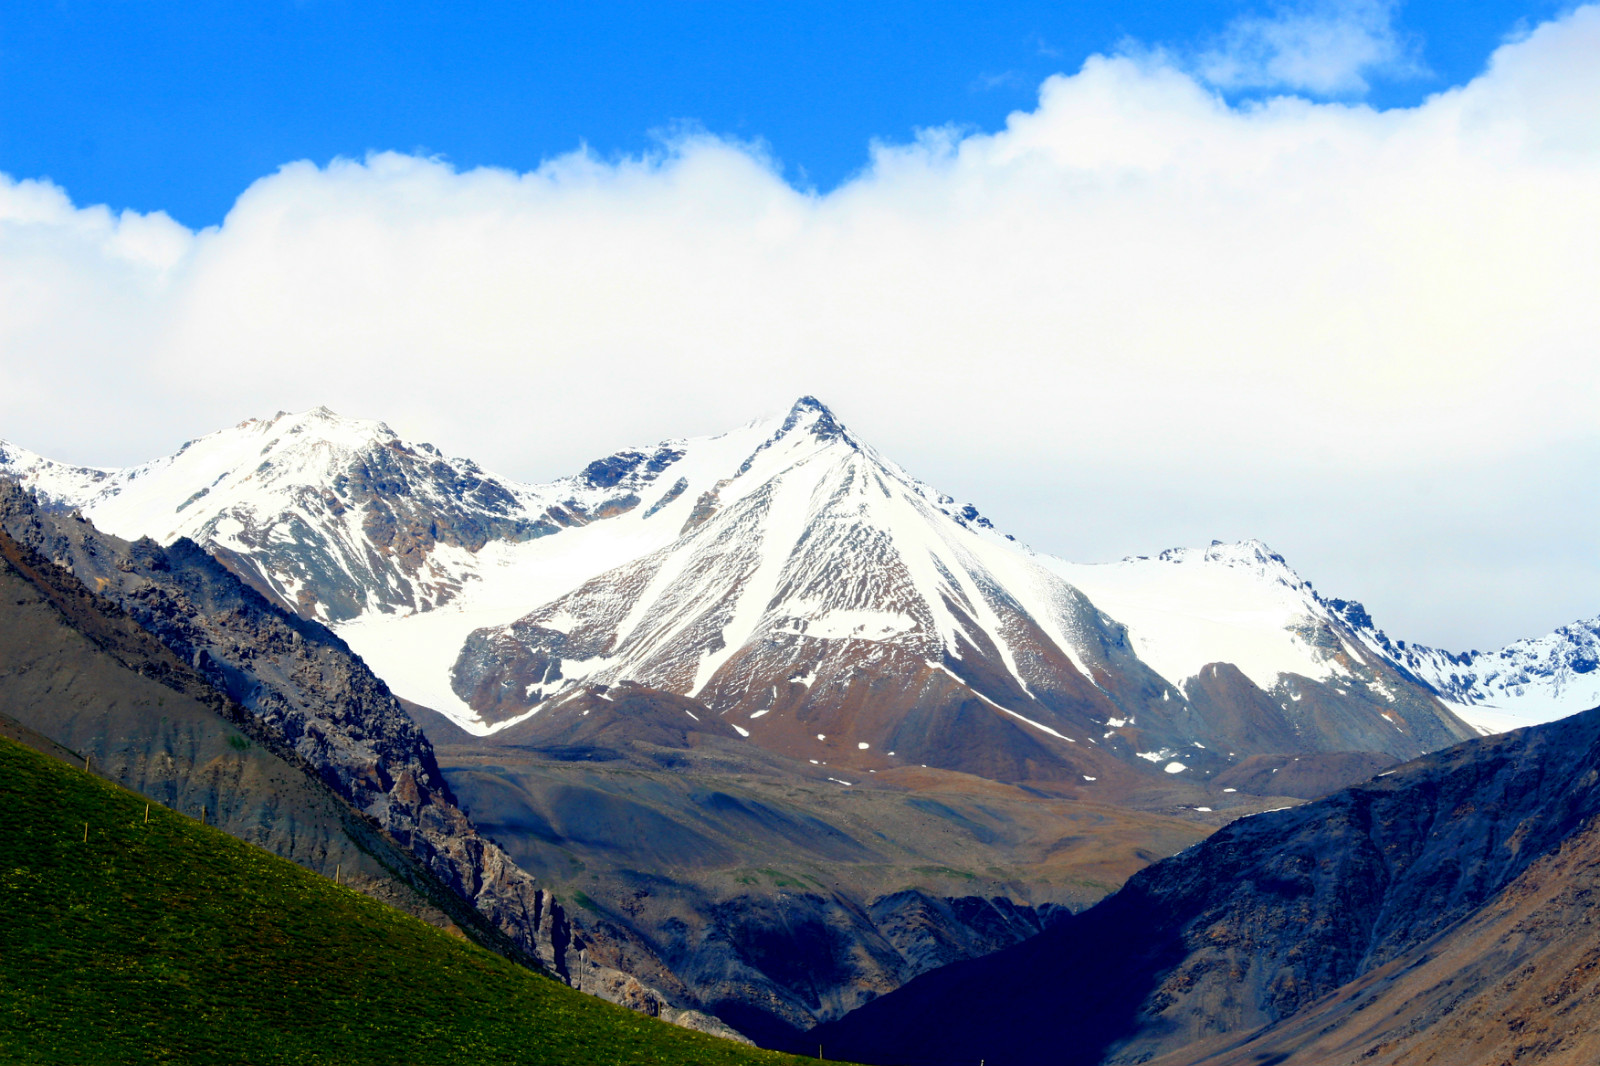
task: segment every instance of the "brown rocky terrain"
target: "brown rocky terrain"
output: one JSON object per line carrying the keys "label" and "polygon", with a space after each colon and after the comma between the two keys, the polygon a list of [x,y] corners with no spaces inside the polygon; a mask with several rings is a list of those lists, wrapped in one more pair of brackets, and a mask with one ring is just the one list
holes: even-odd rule
{"label": "brown rocky terrain", "polygon": [[1493,1066],[1538,1062],[1550,1066],[1585,1066],[1600,1061],[1600,836],[1591,824],[1531,866],[1469,920],[1241,1042],[1237,1037],[1207,1040],[1179,1054],[1151,1061],[1166,1066],[1253,1066],[1268,1062],[1288,1066]]}
{"label": "brown rocky terrain", "polygon": [[1459,1064],[1593,1062],[1590,1033],[1600,1021],[1593,928],[1600,902],[1592,890],[1600,793],[1600,709],[1548,725],[1458,745],[1304,806],[1236,821],[1192,849],[1138,873],[1114,896],[1022,945],[929,975],[808,1036],[841,1057],[888,1063],[1179,1063],[1449,1062]]}
{"label": "brown rocky terrain", "polygon": [[434,742],[441,767],[465,809],[517,862],[620,942],[647,946],[632,967],[669,966],[704,1006],[764,1043],[779,1042],[940,966],[1013,944],[1105,896],[1148,862],[1186,847],[1233,817],[1294,800],[1224,793],[1200,783],[1136,774],[1052,792],[919,765],[845,771],[824,760],[802,762],[752,747],[698,701],[628,683],[585,693],[489,737],[473,737],[423,709],[414,710]]}

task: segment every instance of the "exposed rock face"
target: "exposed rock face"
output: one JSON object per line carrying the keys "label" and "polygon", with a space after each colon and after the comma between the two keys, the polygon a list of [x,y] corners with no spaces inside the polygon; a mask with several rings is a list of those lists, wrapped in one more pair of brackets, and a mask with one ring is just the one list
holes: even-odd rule
{"label": "exposed rock face", "polygon": [[574,478],[532,489],[487,473],[470,460],[447,457],[430,444],[404,441],[382,422],[346,419],[319,408],[305,413],[249,421],[189,443],[176,454],[139,467],[113,471],[66,466],[10,446],[0,451],[0,472],[37,491],[47,504],[83,511],[101,528],[133,539],[144,535],[166,544],[186,536],[223,560],[257,589],[287,604],[304,616],[330,623],[352,619],[366,612],[422,611],[450,602],[477,573],[472,557],[488,543],[528,540],[626,512],[640,503],[639,494],[680,455],[669,448],[623,453],[595,462]]}
{"label": "exposed rock face", "polygon": [[[1055,782],[1103,776],[1097,745],[1138,773],[1217,773],[1230,755],[1371,750],[1406,759],[1469,734],[1356,608],[1321,598],[1274,553],[1254,541],[1086,567],[1035,554],[998,534],[976,509],[933,491],[858,439],[818,400],[803,396],[784,417],[712,437],[623,450],[549,486],[519,485],[400,438],[381,423],[339,418],[323,409],[238,425],[145,466],[115,472],[66,467],[8,447],[0,465],[61,504],[79,507],[105,529],[168,543],[187,535],[263,592],[340,629],[399,693],[480,732],[583,685],[632,681],[699,699],[749,732],[750,743],[800,758],[817,732],[952,769]],[[956,737],[977,727],[982,745]],[[961,760],[993,752],[985,766]]]}
{"label": "exposed rock face", "polygon": [[[1364,751],[1406,759],[1473,735],[1430,691],[1371,648],[1278,556],[1259,544],[1214,545],[1203,553],[1173,552],[1123,568],[1157,590],[1174,584],[1206,590],[1214,599],[1185,609],[1279,616],[1282,624],[1266,643],[1273,651],[1241,666],[1195,657],[1193,634],[1149,634],[1112,616],[1074,583],[1097,583],[1107,596],[1142,602],[1148,595],[1125,596],[1114,567],[1078,567],[1026,554],[993,533],[985,519],[917,482],[855,438],[822,405],[804,401],[725,478],[701,495],[675,542],[593,577],[513,622],[470,632],[452,668],[453,693],[487,724],[502,724],[590,685],[630,681],[695,698],[744,731],[752,744],[795,757],[825,756],[835,765],[882,770],[897,758],[1013,782],[1061,783],[1123,774],[1214,773],[1251,754]],[[1227,633],[1212,641],[1218,656],[1241,650]]]}
{"label": "exposed rock face", "polygon": [[[326,784],[422,862],[428,870],[532,956],[563,977],[569,977],[578,949],[586,948],[595,962],[598,989],[622,990],[652,1013],[682,1009],[653,990],[628,985],[624,975],[606,973],[619,954],[600,938],[575,934],[559,904],[497,846],[481,836],[456,803],[438,768],[431,745],[390,692],[337,637],[318,624],[297,617],[271,603],[187,539],[165,548],[147,539],[132,544],[101,534],[80,517],[44,513],[18,486],[0,480],[0,529],[128,613],[129,617],[315,771]],[[716,1022],[687,1012],[684,1019],[715,1029]]]}
{"label": "exposed rock face", "polygon": [[0,528],[0,720],[5,732],[55,757],[87,768],[162,803],[441,926],[461,924],[473,935],[504,951],[504,938],[420,866],[414,857],[325,786],[312,769],[242,708],[225,697],[113,605],[90,594],[77,581],[16,542]]}
{"label": "exposed rock face", "polygon": [[1593,932],[1600,924],[1600,835],[1591,824],[1535,863],[1467,921],[1422,946],[1372,970],[1284,1020],[1255,1033],[1222,1035],[1156,1061],[1167,1066],[1261,1066],[1412,1066],[1472,1063],[1536,1063],[1584,1066],[1600,1060],[1600,1033],[1594,1004],[1600,1000],[1600,952]]}
{"label": "exposed rock face", "polygon": [[[1422,1056],[1428,1035],[1400,1022],[1398,995],[1388,1001],[1394,1031],[1375,1031],[1352,1018],[1363,988],[1411,990],[1443,1018],[1446,976],[1435,966],[1431,985],[1403,980],[1405,972],[1452,948],[1462,937],[1507,936],[1522,897],[1537,896],[1546,916],[1561,907],[1586,923],[1599,917],[1580,883],[1558,884],[1563,875],[1593,880],[1593,864],[1573,857],[1592,853],[1600,804],[1600,715],[1599,709],[1557,723],[1447,749],[1309,805],[1234,822],[1191,850],[1144,870],[1106,902],[1019,947],[937,972],[812,1035],[841,1057],[871,1062],[941,1063],[982,1059],[1002,1065],[1048,1059],[1065,1063],[1190,1062],[1254,1037],[1230,1062],[1329,1062],[1271,1038],[1275,1027],[1308,1036],[1308,1027],[1285,1028],[1307,1009],[1325,1010],[1324,1022],[1363,1034],[1376,1055],[1404,1047]],[[1600,1020],[1599,999],[1575,1003],[1567,990],[1539,1008],[1524,995],[1521,1023],[1556,1037],[1528,1043],[1518,1061],[1578,1062],[1564,1036]],[[1538,950],[1525,941],[1503,956],[1478,960],[1466,989],[1485,1010],[1496,981],[1509,990],[1525,985]],[[1500,1061],[1446,1056],[1439,1061]]]}

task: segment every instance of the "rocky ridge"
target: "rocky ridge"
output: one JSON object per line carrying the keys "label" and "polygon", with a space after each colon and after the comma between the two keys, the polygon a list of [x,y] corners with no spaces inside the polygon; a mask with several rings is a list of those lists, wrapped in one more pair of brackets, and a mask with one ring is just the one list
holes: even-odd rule
{"label": "rocky ridge", "polygon": [[[1475,1045],[1488,1038],[1520,1047],[1514,1061],[1578,1062],[1580,1035],[1592,1029],[1599,997],[1556,993],[1556,974],[1535,983],[1552,994],[1519,1017],[1504,1016],[1505,1035],[1455,1025],[1439,1044],[1430,1043],[1421,1015],[1406,1016],[1398,996],[1411,994],[1439,1022],[1458,1004],[1493,1015],[1495,994],[1527,984],[1548,934],[1531,943],[1510,928],[1527,897],[1589,924],[1596,911],[1572,877],[1590,882],[1600,801],[1600,713],[1599,709],[1561,721],[1452,747],[1305,806],[1236,821],[1184,853],[1149,867],[1103,903],[1022,945],[930,975],[811,1035],[840,1057],[863,1061],[934,1064],[983,1058],[1000,1066],[1041,1059],[1070,1063],[1316,1062],[1391,1061],[1404,1048],[1403,1061],[1488,1061]],[[1464,958],[1471,979],[1438,966],[1422,984],[1405,976],[1440,956]],[[1591,951],[1565,978],[1593,988]],[[1499,953],[1475,953],[1486,924],[1501,940]],[[1381,1000],[1386,1009],[1361,1017],[1361,1009]]]}
{"label": "rocky ridge", "polygon": [[60,464],[0,440],[0,471],[60,509],[79,510],[107,532],[130,539],[148,536],[164,544],[183,537],[205,546],[258,589],[307,617],[332,624],[369,612],[424,611],[452,601],[476,575],[472,557],[490,542],[519,543],[624,512],[638,505],[640,491],[674,460],[671,449],[617,453],[552,486],[529,487],[487,473],[470,460],[447,457],[431,444],[404,441],[382,422],[343,418],[321,407],[305,412],[252,420],[187,443],[174,455],[128,469],[105,470]]}
{"label": "rocky ridge", "polygon": [[419,861],[323,782],[315,769],[245,709],[223,695],[116,606],[87,591],[80,582],[15,540],[0,526],[0,732],[49,755],[138,791],[153,801],[196,818],[437,925],[456,928],[496,951],[530,962],[529,957],[423,867]]}
{"label": "rocky ridge", "polygon": [[0,530],[116,606],[255,720],[255,724],[287,749],[526,952],[561,977],[572,980],[580,949],[587,955],[586,988],[608,998],[698,1028],[725,1032],[725,1026],[685,1005],[685,990],[661,992],[610,965],[622,951],[604,938],[576,930],[559,904],[497,846],[483,837],[458,806],[437,765],[431,744],[390,692],[336,636],[317,623],[297,617],[268,600],[186,538],[164,547],[147,538],[130,544],[100,533],[82,516],[47,513],[21,487],[0,479]]}
{"label": "rocky ridge", "polygon": [[1368,645],[1417,677],[1470,716],[1498,729],[1550,720],[1600,704],[1600,618],[1576,621],[1540,637],[1520,639],[1498,650],[1453,652],[1392,639],[1375,624],[1359,602],[1329,599],[1328,605],[1341,614]]}

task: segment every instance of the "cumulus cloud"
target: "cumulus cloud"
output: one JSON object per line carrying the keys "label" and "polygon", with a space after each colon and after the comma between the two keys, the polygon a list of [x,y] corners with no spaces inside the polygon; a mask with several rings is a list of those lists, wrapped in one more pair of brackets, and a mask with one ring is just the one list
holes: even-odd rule
{"label": "cumulus cloud", "polygon": [[1038,547],[1081,559],[1112,556],[1211,537],[1264,536],[1330,592],[1364,597],[1397,636],[1484,646],[1599,611],[1592,472],[1600,451],[1596,420],[1600,199],[1600,8],[1585,7],[1502,48],[1481,78],[1410,109],[1388,111],[1287,97],[1234,107],[1181,66],[1158,57],[1099,57],[1042,85],[1038,105],[991,134],[933,129],[909,144],[878,145],[861,175],[826,195],[795,189],[760,151],[703,134],[682,135],[645,157],[609,161],[580,150],[523,174],[389,153],[322,166],[296,162],[253,184],[218,228],[190,233],[167,218],[76,207],[48,183],[0,181],[0,436],[57,457],[106,464],[140,461],[241,417],[320,404],[370,417],[519,477],[554,477],[630,442],[719,430],[813,392],[913,473],[970,498]]}
{"label": "cumulus cloud", "polygon": [[1413,77],[1425,71],[1415,47],[1395,26],[1397,0],[1315,0],[1306,4],[1278,6],[1271,16],[1243,15],[1232,21],[1211,47],[1197,56],[1196,69],[1207,82],[1225,89],[1260,89],[1304,91],[1323,96],[1359,95],[1369,90],[1368,77],[1375,74],[1393,77]]}

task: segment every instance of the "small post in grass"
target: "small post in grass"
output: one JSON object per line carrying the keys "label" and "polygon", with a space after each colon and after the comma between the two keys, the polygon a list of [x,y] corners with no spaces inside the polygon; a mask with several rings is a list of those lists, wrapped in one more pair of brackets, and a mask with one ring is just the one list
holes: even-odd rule
{"label": "small post in grass", "polygon": [[86,845],[88,843],[89,829],[89,824],[86,822],[84,826],[84,832],[83,841]]}
{"label": "small post in grass", "polygon": [[147,824],[149,821],[150,808],[150,804],[147,802],[144,815],[144,822]]}
{"label": "small post in grass", "polygon": [[86,773],[90,773],[90,756],[86,754],[84,768]]}
{"label": "small post in grass", "polygon": [[206,806],[202,803],[200,820],[202,825],[206,824],[206,814],[207,816]]}
{"label": "small post in grass", "polygon": [[336,884],[342,884],[342,864],[336,863],[336,871],[335,878]]}

